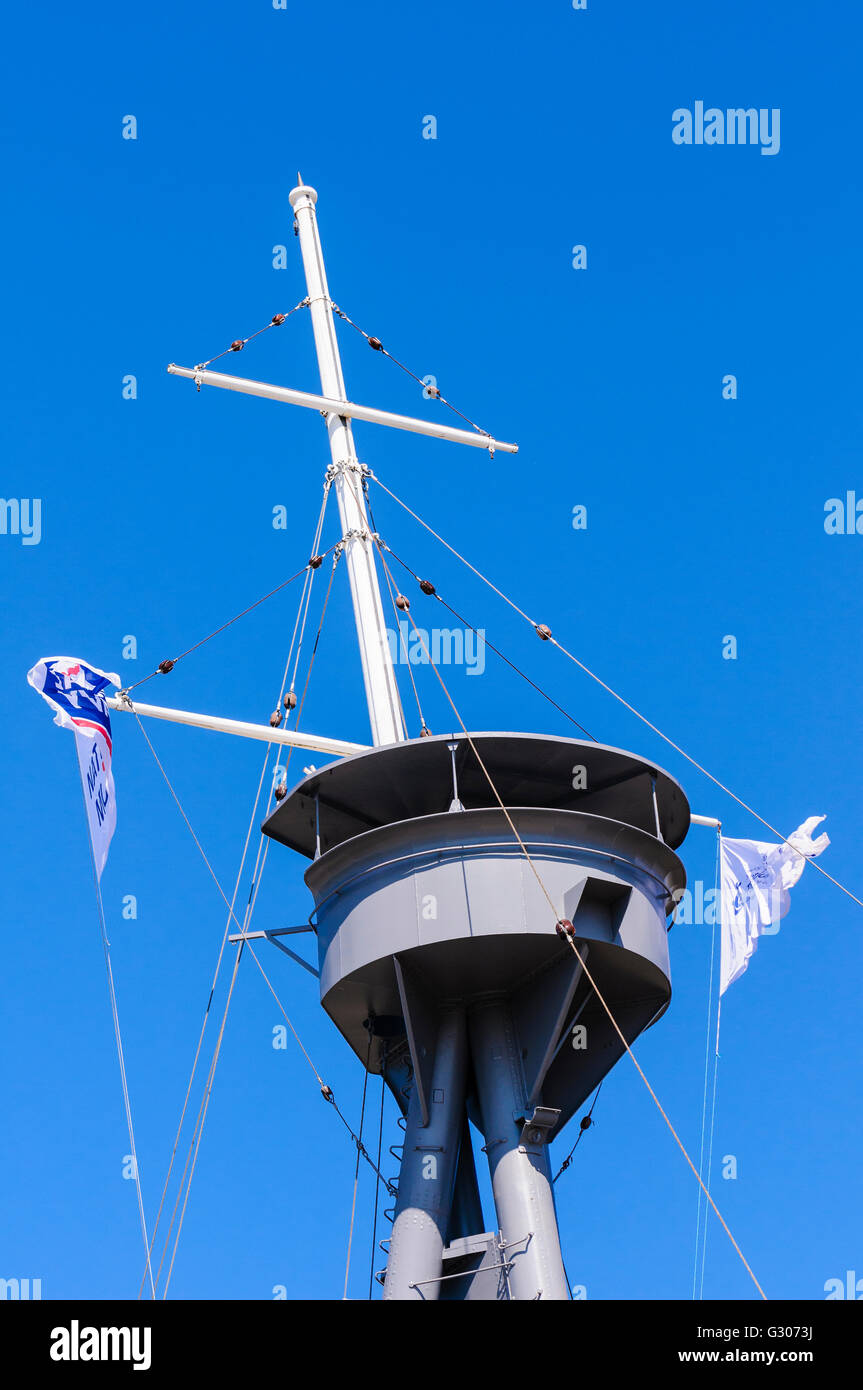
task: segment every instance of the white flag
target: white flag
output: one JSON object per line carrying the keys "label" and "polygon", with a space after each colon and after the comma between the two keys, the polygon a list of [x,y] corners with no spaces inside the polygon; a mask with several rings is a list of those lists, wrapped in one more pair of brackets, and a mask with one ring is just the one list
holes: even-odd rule
{"label": "white flag", "polygon": [[799,880],[807,859],[818,856],[831,843],[825,832],[813,841],[812,832],[826,817],[810,817],[783,844],[721,838],[721,943],[720,994],[746,970],[760,934],[773,934],[771,929],[787,911],[790,904],[789,891]]}
{"label": "white flag", "polygon": [[27,680],[56,711],[54,724],[74,730],[79,765],[97,876],[101,877],[116,824],[116,800],[111,766],[112,756],[111,723],[104,691],[109,684],[120,685],[119,676],[102,671],[74,658],[48,657],[39,661],[27,674]]}

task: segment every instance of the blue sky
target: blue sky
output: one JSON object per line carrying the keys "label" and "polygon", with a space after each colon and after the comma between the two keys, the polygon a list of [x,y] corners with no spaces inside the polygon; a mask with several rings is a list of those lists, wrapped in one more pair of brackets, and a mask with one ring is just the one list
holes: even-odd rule
{"label": "blue sky", "polygon": [[[316,414],[194,387],[165,374],[166,363],[203,361],[304,295],[288,197],[298,167],[315,188],[332,294],[348,313],[485,428],[521,444],[515,459],[356,425],[359,455],[473,562],[671,736],[787,833],[809,814],[827,814],[825,868],[861,895],[861,536],[825,534],[824,503],[863,487],[860,457],[858,18],[841,4],[571,4],[273,5],[252,5],[42,7],[9,20],[6,66],[4,497],[42,499],[40,544],[0,534],[5,650],[0,695],[7,775],[2,813],[5,952],[0,1223],[5,1277],[42,1278],[44,1297],[134,1295],[142,1270],[133,1184],[121,1178],[126,1138],[73,745],[24,681],[39,656],[68,652],[135,681],[277,584],[307,559],[328,448]],[[738,1180],[717,1182],[718,1203],[769,1296],[823,1298],[824,1281],[863,1267],[858,1182],[860,908],[808,868],[786,919],[724,1001],[716,1154],[737,1156]],[[280,1016],[251,959],[242,963],[170,1292],[177,1297],[341,1296],[355,1156],[298,1050],[271,1047]],[[119,822],[103,884],[148,1217],[157,1205],[226,914],[134,722],[114,719]],[[594,1298],[684,1298],[691,1288],[697,1187],[627,1059],[606,1082],[590,1131],[558,1190],[568,1272]],[[695,811],[721,817],[730,835],[761,837],[753,820],[525,626],[382,494],[377,526],[395,549],[602,740],[657,760],[682,781]],[[145,690],[151,700],[265,721],[279,691],[297,589],[275,598]],[[261,765],[262,746],[154,723],[147,729],[224,887],[232,887]],[[668,1015],[638,1046],[638,1057],[689,1149],[698,1150],[710,928],[689,925],[671,932],[674,996]],[[368,729],[343,573],[338,575],[310,692],[306,727],[364,743]],[[363,1074],[320,1008],[313,979],[269,948],[261,957],[318,1068],[356,1122]],[[469,727],[569,732],[555,712],[490,657],[481,678],[453,670],[452,690]],[[781,150],[674,145],[671,112],[696,103],[781,109]],[[350,395],[404,413],[437,413],[415,385],[345,328],[340,334]],[[230,362],[245,374],[316,390],[310,324],[300,313]],[[274,845],[258,897],[255,927],[291,925],[309,914],[301,859]],[[705,1295],[749,1298],[755,1291],[716,1223],[711,1225]],[[362,1173],[350,1294],[366,1297],[372,1182]],[[713,884],[713,832],[694,828],[682,851],[690,878]],[[437,732],[452,723],[426,671],[426,718]],[[572,246],[587,246],[587,270],[572,269]],[[726,374],[738,377],[738,399],[721,398]],[[587,530],[572,530],[575,505],[588,507]],[[138,898],[137,921],[120,916],[127,894]],[[121,138],[125,115],[137,117],[138,139]],[[273,269],[273,246],[285,243],[288,268]],[[137,400],[121,398],[125,375],[137,377]],[[137,637],[138,661],[121,658],[128,634]],[[271,526],[277,504],[290,512],[286,531]],[[425,116],[437,117],[437,140],[421,138]],[[722,659],[727,634],[738,638],[738,659]]]}

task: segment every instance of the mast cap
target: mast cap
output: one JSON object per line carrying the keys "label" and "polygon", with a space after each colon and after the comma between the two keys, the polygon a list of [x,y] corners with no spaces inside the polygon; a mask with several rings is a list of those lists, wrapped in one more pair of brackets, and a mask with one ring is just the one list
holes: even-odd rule
{"label": "mast cap", "polygon": [[316,203],[318,195],[316,189],[310,185],[306,185],[302,180],[301,176],[298,171],[297,177],[298,181],[297,186],[289,193],[289,200],[291,205],[295,210],[299,201],[304,197],[308,199],[312,204]]}

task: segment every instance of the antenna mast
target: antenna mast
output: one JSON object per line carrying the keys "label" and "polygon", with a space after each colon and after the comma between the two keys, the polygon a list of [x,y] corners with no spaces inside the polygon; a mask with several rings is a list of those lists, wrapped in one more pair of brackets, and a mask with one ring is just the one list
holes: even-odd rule
{"label": "antenna mast", "polygon": [[[345,553],[373,740],[376,747],[404,741],[406,733],[387,635],[374,556],[374,547],[364,501],[362,470],[356,454],[350,419],[331,412],[325,416],[329,438],[335,489],[345,543]],[[328,399],[348,402],[346,392],[315,211],[316,189],[303,183],[298,173],[298,184],[289,195],[296,221],[307,287],[322,393]]]}

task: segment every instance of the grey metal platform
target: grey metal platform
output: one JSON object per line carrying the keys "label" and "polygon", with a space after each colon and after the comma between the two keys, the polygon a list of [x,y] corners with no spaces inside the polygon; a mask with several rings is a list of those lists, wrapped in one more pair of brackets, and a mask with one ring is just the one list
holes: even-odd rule
{"label": "grey metal platform", "polygon": [[[575,740],[528,734],[486,733],[425,738],[357,754],[306,776],[264,823],[264,832],[313,860],[304,877],[314,897],[322,1004],[364,1065],[384,1075],[408,1121],[385,1298],[567,1297],[557,1238],[547,1147],[621,1056],[624,1047],[595,991],[599,989],[629,1044],[663,1014],[671,995],[666,918],[686,877],[675,851],[689,827],[689,805],[679,785],[665,771],[625,751]],[[497,1209],[500,1273],[475,1279],[478,1261],[457,1259],[458,1242],[486,1235],[464,1116],[469,1115],[485,1133]],[[570,947],[556,932],[557,919],[569,919],[593,985]],[[441,1282],[443,1269],[461,1271],[459,1280]],[[497,803],[489,776],[508,810]]]}

